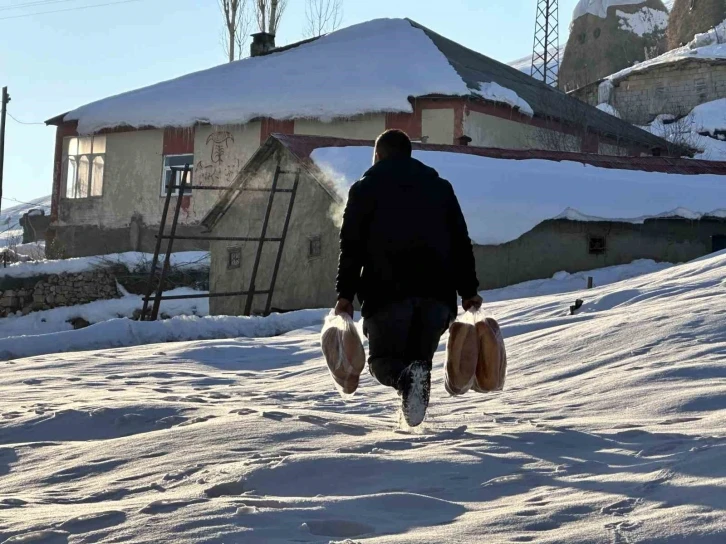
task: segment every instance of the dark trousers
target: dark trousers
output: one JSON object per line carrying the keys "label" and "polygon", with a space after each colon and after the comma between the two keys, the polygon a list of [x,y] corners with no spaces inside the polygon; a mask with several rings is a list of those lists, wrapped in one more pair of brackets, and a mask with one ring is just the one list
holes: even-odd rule
{"label": "dark trousers", "polygon": [[382,385],[397,388],[401,374],[411,363],[419,361],[427,364],[430,371],[433,357],[437,349],[441,337],[455,317],[447,305],[441,302],[429,299],[414,298],[392,303],[382,308],[369,317],[364,319],[363,330],[369,341],[369,371]]}

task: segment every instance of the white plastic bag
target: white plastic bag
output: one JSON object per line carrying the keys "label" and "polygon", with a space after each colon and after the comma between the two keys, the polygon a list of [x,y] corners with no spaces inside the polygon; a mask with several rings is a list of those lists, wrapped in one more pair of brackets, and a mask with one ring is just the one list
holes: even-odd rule
{"label": "white plastic bag", "polygon": [[365,367],[365,350],[354,321],[347,315],[339,316],[332,311],[326,318],[321,334],[321,347],[331,375],[342,394],[351,395],[356,391],[359,383],[359,378]]}
{"label": "white plastic bag", "polygon": [[466,311],[450,327],[450,334],[447,346],[447,358],[445,372],[445,386],[450,395],[463,395],[471,389],[481,393],[503,390],[506,378],[507,366],[506,350],[500,328],[497,322],[480,311],[474,312]]}

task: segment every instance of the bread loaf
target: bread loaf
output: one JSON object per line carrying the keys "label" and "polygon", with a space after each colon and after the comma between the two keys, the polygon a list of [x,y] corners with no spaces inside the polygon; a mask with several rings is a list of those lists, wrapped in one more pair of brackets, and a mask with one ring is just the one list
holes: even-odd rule
{"label": "bread loaf", "polygon": [[478,361],[476,371],[476,385],[475,390],[482,392],[498,391],[503,389],[506,377],[507,361],[505,346],[499,325],[494,319],[489,318],[476,323],[476,331],[478,342]]}
{"label": "bread loaf", "polygon": [[476,330],[473,325],[459,322],[454,322],[449,329],[450,336],[447,345],[447,357],[445,377],[445,386],[450,395],[463,395],[470,389],[474,382],[477,364],[477,356],[478,348]]}
{"label": "bread loaf", "polygon": [[359,383],[359,378],[365,367],[365,353],[362,342],[353,322],[337,316],[328,320],[321,336],[321,347],[332,377],[344,394],[351,394],[355,392]]}

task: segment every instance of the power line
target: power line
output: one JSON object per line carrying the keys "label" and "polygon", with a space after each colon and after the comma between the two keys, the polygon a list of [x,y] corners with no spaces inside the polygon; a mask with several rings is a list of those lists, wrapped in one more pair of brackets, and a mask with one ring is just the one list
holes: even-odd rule
{"label": "power line", "polygon": [[121,0],[119,1],[87,6],[82,6],[57,10],[31,13],[25,14],[2,17],[0,17],[0,20],[16,19],[18,18],[29,17],[37,15],[41,15],[75,11],[103,7],[130,3],[135,2],[139,2],[142,0]]}
{"label": "power line", "polygon": [[25,122],[20,120],[16,118],[9,112],[7,112],[7,115],[16,122],[20,124],[27,125],[45,125],[45,123],[41,122]]}
{"label": "power line", "polygon": [[23,9],[29,7],[33,7],[50,4],[63,3],[78,1],[79,0],[40,0],[32,2],[21,3],[4,6],[0,6],[0,11],[6,11],[10,10]]}
{"label": "power line", "polygon": [[23,201],[10,197],[2,197],[3,200],[8,200],[17,203],[32,206],[42,207],[46,208],[50,208],[50,206],[42,204],[27,202]]}

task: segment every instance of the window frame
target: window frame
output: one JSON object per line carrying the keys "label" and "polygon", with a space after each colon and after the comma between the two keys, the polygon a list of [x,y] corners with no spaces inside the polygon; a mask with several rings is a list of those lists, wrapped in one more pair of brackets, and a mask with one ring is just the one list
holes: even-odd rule
{"label": "window frame", "polygon": [[[167,159],[171,158],[188,157],[192,159],[188,162],[189,166],[189,175],[187,181],[187,185],[193,185],[194,175],[194,153],[177,153],[173,154],[162,155],[162,167],[160,193],[160,197],[167,197],[167,172],[171,172],[171,168],[177,168],[180,166],[175,164],[167,165]],[[192,196],[193,192],[192,188],[185,188],[183,196]],[[172,193],[172,197],[179,197],[179,189],[175,188]],[[181,165],[182,169],[185,165]],[[176,181],[173,185],[177,185]]]}
{"label": "window frame", "polygon": [[[106,134],[95,134],[90,136],[75,136],[67,137],[64,142],[63,166],[62,175],[64,189],[62,198],[69,200],[101,199],[104,195],[107,140]],[[99,194],[94,194],[94,186],[93,179],[96,161],[99,157],[103,164]],[[87,160],[85,195],[78,196],[79,178],[83,170],[81,166],[83,159]],[[69,171],[71,162],[74,163],[75,176],[72,185],[74,195],[69,195]],[[80,139],[91,138],[90,153],[81,153]],[[103,138],[103,152],[95,152],[97,145],[96,141]],[[70,153],[73,140],[75,140],[75,153]]]}
{"label": "window frame", "polygon": [[[233,247],[227,247],[227,270],[235,270],[241,268],[242,260],[242,248],[238,246]],[[235,265],[233,262],[233,256],[238,257],[238,261]]]}
{"label": "window frame", "polygon": [[[588,254],[597,256],[604,255],[607,251],[607,236],[588,236]],[[599,242],[603,242],[601,244],[595,242]]]}
{"label": "window frame", "polygon": [[[313,260],[318,259],[322,257],[322,235],[316,235],[308,237],[308,254],[307,256],[308,260]],[[313,250],[317,247],[317,251]]]}

